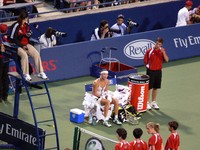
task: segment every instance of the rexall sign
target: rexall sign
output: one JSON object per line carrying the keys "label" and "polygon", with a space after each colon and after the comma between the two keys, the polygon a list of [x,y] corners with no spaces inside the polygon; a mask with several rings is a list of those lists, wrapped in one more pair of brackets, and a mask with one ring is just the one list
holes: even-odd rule
{"label": "rexall sign", "polygon": [[132,41],[127,44],[124,48],[124,53],[128,58],[135,59],[142,59],[144,58],[144,54],[145,54],[147,50],[155,46],[155,42],[151,41],[153,40],[145,39],[140,39],[138,40]]}

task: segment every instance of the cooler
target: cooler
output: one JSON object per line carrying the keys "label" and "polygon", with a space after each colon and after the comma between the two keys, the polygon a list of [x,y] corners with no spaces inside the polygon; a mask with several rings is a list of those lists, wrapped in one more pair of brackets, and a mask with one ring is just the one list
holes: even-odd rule
{"label": "cooler", "polygon": [[85,112],[83,110],[76,108],[72,109],[70,111],[70,121],[72,122],[79,123],[83,123],[84,121]]}
{"label": "cooler", "polygon": [[131,105],[135,107],[136,108],[138,112],[143,112],[147,110],[148,93],[149,89],[148,90],[149,86],[149,77],[148,75],[134,74],[130,74],[128,78],[128,85],[130,89],[131,93],[131,96],[130,101]]}

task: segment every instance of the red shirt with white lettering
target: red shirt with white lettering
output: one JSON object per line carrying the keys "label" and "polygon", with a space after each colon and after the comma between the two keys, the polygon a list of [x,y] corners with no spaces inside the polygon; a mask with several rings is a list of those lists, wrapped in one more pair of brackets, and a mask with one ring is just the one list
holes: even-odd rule
{"label": "red shirt with white lettering", "polygon": [[119,142],[121,143],[117,143],[115,146],[115,150],[131,150],[131,147],[129,142]]}
{"label": "red shirt with white lettering", "polygon": [[155,146],[155,150],[161,150],[163,141],[161,135],[158,133],[156,133],[152,135],[149,140],[148,143],[149,150],[152,150],[152,146]]}
{"label": "red shirt with white lettering", "polygon": [[144,57],[144,63],[148,69],[153,70],[160,70],[162,69],[162,65],[164,60],[163,54],[160,49],[148,49],[145,54]]}
{"label": "red shirt with white lettering", "polygon": [[176,131],[175,133],[171,133],[168,139],[167,140],[165,147],[165,150],[172,150],[170,149],[178,150],[178,148],[180,145],[180,138],[178,133]]}
{"label": "red shirt with white lettering", "polygon": [[148,150],[147,143],[144,141],[140,139],[137,139],[135,140],[131,142],[130,141],[131,149],[132,150]]}

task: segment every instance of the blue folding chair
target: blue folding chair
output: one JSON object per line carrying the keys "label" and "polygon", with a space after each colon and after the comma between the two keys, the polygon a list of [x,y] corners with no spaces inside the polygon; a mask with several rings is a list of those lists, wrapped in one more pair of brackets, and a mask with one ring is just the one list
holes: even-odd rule
{"label": "blue folding chair", "polygon": [[93,84],[85,84],[85,92],[91,92],[93,88]]}

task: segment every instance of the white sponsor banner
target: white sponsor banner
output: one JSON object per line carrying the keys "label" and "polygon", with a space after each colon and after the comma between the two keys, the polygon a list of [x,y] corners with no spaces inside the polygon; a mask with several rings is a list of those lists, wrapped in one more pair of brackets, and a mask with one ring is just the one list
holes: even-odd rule
{"label": "white sponsor banner", "polygon": [[191,35],[186,38],[184,38],[178,37],[173,39],[174,43],[176,48],[188,48],[189,46],[200,45],[200,36],[193,36]]}
{"label": "white sponsor banner", "polygon": [[128,58],[135,59],[143,59],[144,57],[144,55],[148,49],[153,48],[155,46],[155,42],[151,40],[147,39],[137,39],[139,40],[135,40],[128,43],[124,48],[124,53]]}

